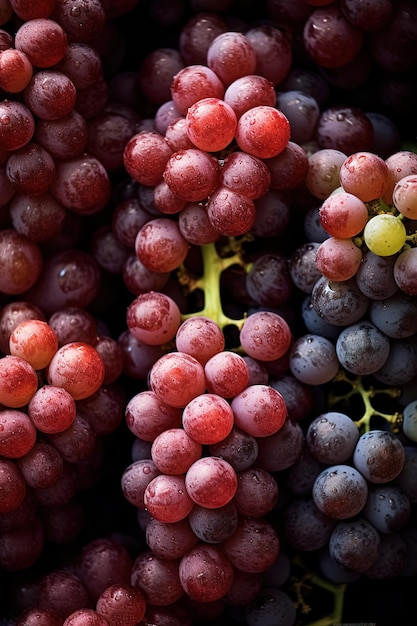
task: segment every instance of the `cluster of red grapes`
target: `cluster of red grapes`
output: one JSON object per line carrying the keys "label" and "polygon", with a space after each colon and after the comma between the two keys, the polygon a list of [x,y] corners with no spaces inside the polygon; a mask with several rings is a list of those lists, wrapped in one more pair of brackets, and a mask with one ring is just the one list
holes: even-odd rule
{"label": "cluster of red grapes", "polygon": [[[397,623],[402,606],[391,616],[386,582],[416,618],[407,584],[417,575],[417,394],[417,153],[406,141],[415,137],[416,6],[408,0],[365,3],[360,0],[187,0],[0,0],[0,624],[6,626],[193,626],[198,624],[288,626],[363,620]],[[369,592],[378,599],[361,604],[360,618],[354,606]],[[323,603],[325,588],[334,596]]]}

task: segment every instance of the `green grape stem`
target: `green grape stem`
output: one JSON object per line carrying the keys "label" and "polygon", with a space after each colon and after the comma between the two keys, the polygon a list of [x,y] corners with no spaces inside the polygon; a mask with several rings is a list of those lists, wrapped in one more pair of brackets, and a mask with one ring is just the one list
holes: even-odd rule
{"label": "green grape stem", "polygon": [[349,391],[342,395],[338,395],[329,390],[328,398],[331,407],[341,402],[348,402],[353,396],[360,395],[363,403],[363,412],[360,418],[354,421],[360,431],[366,432],[372,429],[370,420],[374,417],[379,417],[384,419],[391,424],[394,429],[401,423],[402,417],[399,411],[391,414],[380,411],[375,408],[372,403],[372,399],[379,395],[385,395],[392,398],[397,398],[402,392],[396,388],[391,388],[377,389],[373,387],[366,388],[362,379],[359,375],[352,379],[348,377],[344,370],[340,370],[334,380],[335,383],[340,382],[348,383],[351,387]]}
{"label": "green grape stem", "polygon": [[234,240],[229,240],[228,249],[232,254],[229,256],[221,256],[218,252],[215,244],[208,244],[201,247],[203,266],[203,275],[200,277],[194,277],[186,270],[182,267],[179,273],[179,280],[182,285],[185,286],[189,293],[197,289],[201,289],[204,293],[204,306],[200,311],[182,315],[184,320],[197,315],[208,317],[217,323],[222,329],[227,326],[234,325],[240,329],[243,325],[245,318],[237,320],[229,317],[224,313],[221,300],[220,285],[220,277],[223,271],[233,265],[243,265],[241,245]]}

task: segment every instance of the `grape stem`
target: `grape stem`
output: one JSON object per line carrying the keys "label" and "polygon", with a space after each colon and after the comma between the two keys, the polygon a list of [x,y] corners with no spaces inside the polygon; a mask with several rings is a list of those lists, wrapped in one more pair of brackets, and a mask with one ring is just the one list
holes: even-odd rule
{"label": "grape stem", "polygon": [[401,424],[402,418],[401,413],[397,412],[391,414],[379,411],[372,405],[372,399],[379,395],[383,394],[396,399],[401,393],[400,389],[394,388],[375,389],[372,385],[368,388],[365,387],[363,380],[360,376],[350,378],[342,368],[334,379],[334,383],[341,382],[348,383],[351,389],[342,395],[336,395],[333,391],[329,391],[328,398],[331,407],[342,402],[346,404],[352,397],[359,394],[363,403],[363,411],[362,416],[354,422],[362,432],[367,432],[372,429],[371,420],[374,417],[381,417],[391,424],[392,430],[397,430]]}
{"label": "grape stem", "polygon": [[203,275],[200,277],[193,276],[190,271],[183,267],[181,267],[178,273],[178,279],[181,285],[190,293],[197,289],[203,290],[204,296],[204,307],[199,311],[182,315],[183,320],[197,315],[208,317],[217,323],[222,329],[227,326],[234,325],[240,330],[245,320],[245,317],[241,319],[233,319],[229,317],[224,313],[222,305],[220,289],[220,278],[223,271],[233,265],[240,265],[244,267],[242,257],[243,253],[241,243],[230,237],[226,247],[222,249],[223,254],[228,253],[230,255],[224,256],[219,254],[214,243],[201,246],[201,250],[203,265]]}

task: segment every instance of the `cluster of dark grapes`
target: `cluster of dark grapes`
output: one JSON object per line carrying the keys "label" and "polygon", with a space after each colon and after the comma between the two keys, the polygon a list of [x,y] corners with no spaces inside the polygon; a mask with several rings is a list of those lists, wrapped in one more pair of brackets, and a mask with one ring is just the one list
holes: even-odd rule
{"label": "cluster of dark grapes", "polygon": [[198,624],[283,626],[365,620],[381,624],[416,623],[409,589],[417,575],[417,158],[414,104],[417,63],[417,9],[411,0],[355,0],[69,0],[0,0],[0,624],[7,626],[194,626]]}

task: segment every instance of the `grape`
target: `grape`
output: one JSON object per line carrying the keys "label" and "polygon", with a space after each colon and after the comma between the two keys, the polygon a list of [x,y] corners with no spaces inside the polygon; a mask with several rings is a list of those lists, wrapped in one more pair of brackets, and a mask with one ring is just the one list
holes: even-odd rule
{"label": "grape", "polygon": [[72,501],[79,488],[79,478],[80,478],[75,465],[65,462],[64,462],[62,474],[54,484],[47,488],[36,488],[34,491],[34,496],[39,503],[44,506],[61,506],[67,504]]}
{"label": "grape", "polygon": [[368,211],[365,203],[354,194],[347,192],[341,191],[331,195],[324,201],[319,210],[320,222],[323,227],[328,233],[334,237],[345,238],[353,237],[361,232],[367,223],[368,217]]}
{"label": "grape", "polygon": [[58,202],[54,198],[49,192],[45,192],[36,196],[16,193],[9,205],[9,211],[11,222],[15,230],[21,235],[37,243],[45,242],[59,236],[63,228],[66,215],[66,209]]}
{"label": "grape", "polygon": [[417,364],[416,360],[417,350],[417,336],[413,335],[412,337],[401,339],[391,339],[389,356],[382,367],[374,373],[375,378],[385,384],[390,386],[403,385],[411,381],[417,374]]}
{"label": "grape", "polygon": [[223,95],[224,100],[235,112],[237,119],[239,119],[243,113],[256,106],[275,106],[277,98],[273,85],[264,75],[250,74],[252,75],[243,76],[232,82],[227,88]]}
{"label": "grape", "polygon": [[188,354],[194,357],[204,366],[213,357],[218,353],[222,352],[225,346],[225,338],[222,330],[218,324],[209,318],[204,316],[194,316],[184,320],[178,329],[175,339],[177,350]]}
{"label": "grape", "polygon": [[150,369],[160,356],[165,353],[161,346],[150,346],[139,341],[127,330],[122,332],[118,339],[118,343],[122,350],[123,366],[123,371],[128,377],[139,380],[146,380]]}
{"label": "grape", "polygon": [[287,474],[287,478],[285,484],[290,490],[293,493],[298,496],[310,496],[314,482],[319,473],[325,468],[325,464],[317,460],[317,459],[311,452],[305,439],[303,442],[297,458],[291,465]]}
{"label": "grape", "polygon": [[363,41],[363,31],[354,27],[344,16],[338,5],[315,9],[305,22],[303,29],[303,43],[310,58],[320,67],[342,67],[352,61],[361,48]]}
{"label": "grape", "polygon": [[63,626],[82,626],[87,623],[91,626],[108,626],[108,621],[102,616],[94,610],[86,608],[83,608],[78,610],[71,613],[65,620]]}
{"label": "grape", "polygon": [[48,318],[48,325],[54,332],[57,338],[60,347],[73,341],[81,341],[94,346],[97,341],[97,320],[86,310],[80,307],[65,307],[56,311]]}
{"label": "grape", "polygon": [[270,189],[262,196],[254,201],[256,210],[255,217],[251,230],[254,235],[258,237],[267,237],[280,235],[284,232],[290,221],[290,214],[288,198],[285,196],[285,192],[281,192]]}
{"label": "grape", "polygon": [[369,491],[368,498],[362,513],[365,518],[381,533],[395,533],[402,529],[408,521],[411,513],[410,502],[407,497],[400,488],[394,485],[373,485]]}
{"label": "grape", "polygon": [[68,391],[75,400],[79,400],[87,397],[95,392],[102,384],[104,377],[104,365],[102,360],[97,351],[91,346],[83,342],[71,342],[58,349],[51,360],[48,367],[47,377],[49,385],[61,387]]}
{"label": "grape", "polygon": [[111,226],[116,236],[122,244],[129,248],[134,248],[135,240],[137,233],[140,229],[151,217],[141,204],[137,198],[123,200],[118,203],[113,212]]}
{"label": "grape", "polygon": [[349,326],[343,329],[337,339],[336,344],[336,351],[339,362],[347,371],[357,375],[368,375],[377,371],[383,367],[389,356],[390,350],[390,343],[386,335],[370,322],[363,320],[363,321]]}
{"label": "grape", "polygon": [[181,30],[179,42],[179,48],[182,56],[187,64],[190,65],[197,63],[206,63],[207,51],[211,43],[216,36],[227,31],[227,25],[225,20],[218,13],[210,12],[199,12],[192,15],[186,22]]}
{"label": "grape", "polygon": [[277,103],[279,108],[289,120],[291,128],[291,141],[301,145],[309,141],[313,138],[316,124],[320,114],[320,110],[317,102],[311,95],[298,91],[287,91],[278,95]]}
{"label": "grape", "polygon": [[109,176],[102,163],[94,157],[89,155],[82,155],[69,159],[63,159],[57,164],[55,177],[50,187],[50,192],[64,207],[84,215],[94,214],[102,210],[109,199],[111,190]]}
{"label": "grape", "polygon": [[380,256],[390,256],[395,254],[401,250],[405,243],[406,239],[406,231],[403,223],[396,216],[389,214],[379,214],[370,218],[365,227],[364,232],[364,240],[368,248],[374,253]]}
{"label": "grape", "polygon": [[55,612],[48,609],[29,608],[22,613],[19,619],[18,626],[34,626],[35,624],[38,626],[62,626],[62,620]]}
{"label": "grape", "polygon": [[340,171],[340,182],[345,192],[352,194],[358,198],[363,202],[368,202],[383,196],[387,188],[389,180],[389,174],[388,167],[383,159],[374,153],[361,151],[353,154],[348,157],[342,165]]}
{"label": "grape", "polygon": [[353,454],[353,463],[355,467],[369,482],[378,484],[390,482],[399,475],[403,468],[405,460],[405,455],[404,448],[400,440],[392,433],[388,431],[378,430],[372,430],[361,435],[355,447]]}
{"label": "grape", "polygon": [[341,328],[332,324],[322,319],[314,308],[311,301],[311,296],[307,296],[302,303],[302,310],[301,308],[302,319],[307,331],[311,334],[321,336],[332,341],[336,340],[340,332]]}
{"label": "grape", "polygon": [[306,434],[306,440],[308,448],[311,454],[321,463],[332,465],[344,463],[348,461],[352,454],[359,437],[359,430],[351,418],[347,415],[343,413],[335,411],[329,411],[316,416],[308,427]]}
{"label": "grape", "polygon": [[337,584],[344,584],[353,583],[361,577],[361,573],[348,570],[338,565],[330,555],[328,547],[323,549],[319,553],[319,566],[322,573],[326,579]]}
{"label": "grape", "polygon": [[415,478],[417,465],[417,457],[416,448],[409,445],[404,446],[404,464],[402,469],[395,480],[395,484],[398,485],[413,505],[417,500],[417,494]]}
{"label": "grape", "polygon": [[329,541],[329,549],[330,555],[339,566],[350,571],[362,573],[369,569],[376,560],[378,556],[380,541],[380,536],[376,529],[365,519],[359,517],[355,519],[339,522],[333,531]]}
{"label": "grape", "polygon": [[[256,466],[271,472],[280,471],[291,467],[296,461],[301,453],[303,447],[304,437],[303,432],[299,424],[287,418],[281,428],[275,433],[266,437],[257,437],[258,449],[258,453],[256,461]],[[279,454],[276,453],[279,449]]]}
{"label": "grape", "polygon": [[202,453],[202,446],[195,436],[193,439],[184,426],[184,428],[176,428],[165,430],[154,439],[151,449],[151,457],[158,469],[163,473],[176,475],[185,474],[191,465],[201,457]]}
{"label": "grape", "polygon": [[96,439],[96,435],[91,424],[83,415],[77,413],[71,425],[65,431],[49,435],[49,441],[60,453],[65,461],[72,463],[80,463],[91,458],[95,449]]}
{"label": "grape", "polygon": [[312,495],[315,504],[324,514],[331,518],[340,520],[354,517],[364,508],[368,495],[368,486],[366,481],[362,474],[356,469],[348,465],[338,464],[325,468],[316,478],[313,486]]}
{"label": "grape", "polygon": [[416,175],[409,175],[401,179],[395,184],[393,192],[393,202],[400,213],[406,217],[412,219],[417,219],[416,190],[416,184],[417,180]]}
{"label": "grape", "polygon": [[234,425],[228,435],[222,440],[209,446],[210,455],[220,457],[227,461],[237,472],[245,470],[252,466],[256,460],[258,453],[258,443],[257,439]]}
{"label": "grape", "polygon": [[190,202],[199,202],[205,200],[215,189],[218,185],[219,179],[219,167],[217,159],[212,155],[202,150],[194,148],[183,150],[179,150],[173,153],[167,160],[163,175],[165,181],[173,193],[183,200]]}
{"label": "grape", "polygon": [[254,222],[256,214],[256,209],[252,199],[225,186],[220,186],[211,194],[207,205],[207,214],[209,221],[213,228],[223,235],[231,237],[236,237],[247,233],[251,228]]}
{"label": "grape", "polygon": [[417,401],[414,401],[407,403],[403,410],[403,419],[402,428],[404,433],[409,439],[413,441],[417,441]]}
{"label": "grape", "polygon": [[125,584],[129,583],[132,569],[132,560],[128,550],[122,543],[111,538],[105,537],[99,537],[89,541],[83,545],[77,566],[77,570],[78,574],[88,591],[91,600],[95,603],[103,592],[112,584]]}
{"label": "grape", "polygon": [[388,298],[394,295],[398,288],[394,278],[394,266],[397,256],[395,255],[382,257],[366,249],[363,255],[362,261],[355,278],[360,291],[371,300],[378,300]]}
{"label": "grape", "polygon": [[203,457],[194,462],[188,470],[185,477],[185,484],[186,490],[192,501],[200,506],[208,508],[217,508],[225,505],[232,500],[236,492],[237,486],[237,479],[236,474],[232,466],[222,458],[209,456],[210,457]]}
{"label": "grape", "polygon": [[360,266],[362,259],[362,250],[349,238],[344,238],[330,237],[322,242],[317,250],[315,260],[318,269],[322,275],[332,281],[347,281],[355,276]]}
{"label": "grape", "polygon": [[268,311],[260,311],[254,313],[247,318],[240,332],[240,342],[247,355],[258,360],[268,362],[273,361],[285,355],[290,347],[292,336],[290,328],[288,324],[283,317],[276,313]]}
{"label": "grape", "polygon": [[245,389],[249,383],[249,376],[248,367],[243,357],[231,351],[220,351],[215,354],[206,362],[204,367],[207,389],[211,393],[217,394],[225,398],[232,398]]}
{"label": "grape", "polygon": [[23,407],[29,403],[38,388],[38,378],[36,372],[30,363],[18,356],[7,355],[0,358],[0,403],[6,407],[14,409]]}
{"label": "grape", "polygon": [[179,568],[180,560],[160,558],[151,551],[147,550],[138,555],[133,564],[131,576],[131,584],[140,590],[149,604],[159,606],[168,606],[181,598],[184,592],[179,575]]}
{"label": "grape", "polygon": [[406,545],[402,537],[396,532],[391,534],[382,534],[380,540],[380,544],[378,556],[369,569],[365,571],[365,575],[372,580],[391,580],[401,575],[407,560],[407,550]]}
{"label": "grape", "polygon": [[291,372],[296,379],[304,383],[311,385],[319,385],[331,381],[336,375],[339,369],[339,362],[337,358],[335,347],[331,341],[319,335],[309,334],[300,337],[294,341],[290,350],[290,359],[289,363]]}
{"label": "grape", "polygon": [[371,302],[368,312],[369,320],[386,335],[393,338],[401,338],[413,336],[417,331],[417,304],[408,296],[398,291],[397,293],[388,298]]}
{"label": "grape", "polygon": [[216,98],[204,98],[199,100],[191,106],[189,108],[186,115],[187,131],[188,136],[192,142],[197,148],[211,152],[216,152],[225,149],[231,142],[234,138],[237,126],[237,121],[236,116],[232,108],[227,103],[220,99]]}
{"label": "grape", "polygon": [[[147,511],[155,518],[160,521],[169,523],[180,521],[188,516],[194,504],[186,484],[186,479],[181,475],[158,474],[146,487],[144,493],[144,504]],[[191,468],[194,466],[197,461],[189,467]]]}
{"label": "grape", "polygon": [[221,184],[251,199],[255,200],[261,198],[268,190],[271,178],[269,170],[267,166],[262,160],[241,151],[236,151],[225,158],[221,171]]}
{"label": "grape", "polygon": [[294,626],[296,618],[296,610],[293,602],[289,595],[283,590],[272,587],[264,587],[257,599],[248,605],[245,611],[248,626],[255,626],[258,624],[262,624],[266,626]]}
{"label": "grape", "polygon": [[199,361],[193,357],[185,353],[179,352],[173,352],[161,356],[152,367],[149,375],[150,387],[159,400],[173,407],[184,408],[191,400],[204,392],[206,386],[203,367]]}
{"label": "grape", "polygon": [[239,515],[233,500],[223,506],[212,509],[195,505],[189,515],[189,524],[194,534],[197,538],[205,543],[216,544],[220,543],[232,536],[237,527],[239,519]]}
{"label": "grape", "polygon": [[0,513],[2,516],[6,513],[16,510],[21,505],[24,500],[26,491],[26,483],[16,463],[12,460],[0,459],[0,483],[1,487],[0,496]]}
{"label": "grape", "polygon": [[385,162],[388,168],[389,176],[389,182],[385,193],[383,199],[387,204],[392,204],[393,198],[393,190],[397,182],[408,175],[417,174],[417,154],[408,150],[399,150],[388,156],[385,160]]}
{"label": "grape", "polygon": [[359,289],[354,279],[352,278],[345,281],[332,281],[323,276],[314,285],[311,296],[311,302],[318,315],[325,321],[336,326],[346,326],[354,323],[360,320],[366,312],[369,305],[369,300]]}
{"label": "grape", "polygon": [[28,486],[35,488],[45,488],[53,485],[61,474],[63,469],[63,458],[60,452],[51,444],[38,442],[34,444],[32,448],[24,455],[18,459],[17,464]]}
{"label": "grape", "polygon": [[273,158],[279,154],[287,147],[290,137],[290,125],[288,120],[285,115],[275,108],[269,106],[261,105],[252,108],[242,114],[238,121],[235,138],[238,145],[241,150],[261,159]]}
{"label": "grape", "polygon": [[364,4],[357,0],[341,0],[340,5],[342,12],[349,21],[358,28],[365,31],[372,30],[378,30],[385,26],[392,14],[392,5],[391,0],[382,0],[378,5],[368,4]]}
{"label": "grape", "polygon": [[43,258],[39,246],[24,235],[19,234],[15,229],[9,228],[1,230],[0,237],[0,289],[3,294],[16,295],[26,292],[35,285],[43,270]]}
{"label": "grape", "polygon": [[177,559],[182,557],[192,549],[198,542],[198,538],[190,526],[191,518],[185,518],[177,522],[164,523],[152,517],[151,518],[146,528],[146,541],[151,551],[158,556],[162,558],[173,559]]}
{"label": "grape", "polygon": [[263,254],[255,260],[246,276],[246,286],[249,294],[258,305],[265,306],[278,307],[289,300],[293,290],[288,264],[287,258],[279,254]]}
{"label": "grape", "polygon": [[318,242],[309,242],[303,244],[293,252],[289,261],[289,270],[292,280],[296,287],[302,291],[302,292],[310,294],[314,285],[321,275],[316,265],[315,260],[317,251],[320,245]]}
{"label": "grape", "polygon": [[284,400],[281,394],[273,388],[267,385],[251,385],[232,399],[231,406],[234,415],[235,425],[242,430],[255,437],[265,437],[278,432],[283,425],[287,416],[287,408]]}
{"label": "grape", "polygon": [[124,166],[131,177],[136,181],[144,185],[150,186],[154,186],[161,182],[166,164],[172,153],[171,149],[163,136],[155,131],[141,131],[130,138],[125,147],[123,157]]}
{"label": "grape", "polygon": [[[180,113],[186,116],[189,109],[199,101],[209,98],[221,101],[225,92],[225,88],[217,74],[208,67],[198,64],[194,64],[183,68],[174,76],[171,86],[171,94],[172,100]],[[189,126],[186,121],[186,128]]]}
{"label": "grape", "polygon": [[72,110],[67,115],[54,120],[37,119],[34,135],[34,139],[55,158],[69,159],[80,155],[87,146],[88,136],[88,126],[86,121],[82,115],[76,110]]}
{"label": "grape", "polygon": [[88,605],[88,595],[87,590],[79,576],[72,572],[61,569],[56,569],[43,576],[40,581],[39,588],[38,602],[39,608],[46,608],[54,611],[63,620],[73,612],[83,607]]}
{"label": "grape", "polygon": [[256,53],[249,40],[242,33],[229,31],[220,34],[211,42],[207,52],[207,64],[210,69],[215,72],[226,88],[234,81],[241,77],[255,73],[256,63]]}
{"label": "grape", "polygon": [[412,296],[417,295],[416,282],[416,262],[417,253],[416,248],[407,248],[398,255],[394,265],[394,279],[399,288],[405,293]]}
{"label": "grape", "polygon": [[29,108],[23,103],[12,100],[4,100],[0,105],[0,118],[1,122],[0,131],[0,148],[11,151],[22,147],[30,141],[34,133],[35,127],[35,123],[33,115]]}
{"label": "grape", "polygon": [[157,398],[156,394],[150,390],[146,390],[136,394],[131,397],[126,406],[125,413],[126,422],[128,427],[135,436],[147,441],[152,442],[160,434],[166,430],[179,427],[181,423],[181,409],[165,404],[162,400]]}
{"label": "grape", "polygon": [[16,49],[25,53],[32,65],[38,68],[49,68],[57,64],[63,57],[67,48],[67,35],[65,31],[57,22],[52,19],[44,18],[36,18],[24,22],[17,31],[15,37],[15,43]]}
{"label": "grape", "polygon": [[230,432],[233,426],[234,420],[234,416],[231,408],[228,402],[219,395],[212,393],[205,393],[194,398],[184,407],[182,418],[182,424],[185,431],[194,441],[204,445],[209,445],[218,443],[224,439]]}
{"label": "grape", "polygon": [[33,75],[33,67],[27,55],[21,50],[11,48],[3,51],[0,57],[0,72],[1,70],[0,85],[1,89],[10,93],[18,93],[24,90],[31,79]]}
{"label": "grape", "polygon": [[181,234],[178,224],[169,218],[162,217],[150,220],[144,224],[137,234],[135,242],[135,252],[140,261],[151,271],[164,273],[172,271],[181,265],[187,256],[189,248],[189,244]]}
{"label": "grape", "polygon": [[347,155],[342,151],[334,147],[320,149],[308,157],[308,170],[306,174],[305,181],[307,188],[314,197],[319,199],[324,200],[341,185],[339,177],[341,165],[345,162]]}
{"label": "grape", "polygon": [[88,42],[101,34],[104,28],[105,22],[105,13],[101,3],[97,0],[88,0],[77,4],[77,11],[72,11],[72,3],[63,2],[59,2],[52,14],[52,18],[58,22],[67,33],[69,41]]}
{"label": "grape", "polygon": [[58,348],[58,340],[55,333],[48,323],[40,320],[26,320],[17,325],[13,330],[10,336],[9,342],[10,354],[19,357],[27,362],[36,370],[40,370],[46,367],[54,355]]}
{"label": "grape", "polygon": [[194,600],[202,602],[212,602],[221,598],[229,591],[233,580],[233,570],[232,566],[222,551],[215,546],[201,544],[193,548],[186,555],[182,557],[179,568],[179,574],[182,586],[187,594]]}
{"label": "grape", "polygon": [[358,152],[365,152],[369,151],[373,135],[373,129],[371,121],[361,109],[353,106],[335,106],[322,111],[316,129],[316,139],[320,149],[333,149],[344,153],[348,156]]}
{"label": "grape", "polygon": [[242,607],[244,605],[256,599],[262,588],[262,574],[258,573],[252,573],[242,572],[234,567],[233,576],[233,581],[229,591],[225,594],[224,599],[228,606]]}
{"label": "grape", "polygon": [[233,535],[221,544],[220,547],[236,569],[240,570],[247,573],[260,573],[265,571],[274,564],[278,556],[280,543],[277,533],[271,524],[263,518],[250,518],[242,517],[239,521],[237,528]]}
{"label": "grape", "polygon": [[[255,72],[271,81],[272,85],[279,85],[286,77],[290,69],[293,56],[293,52],[286,35],[285,31],[267,24],[255,25],[244,33],[255,52],[256,61]],[[271,59],[275,59],[273,63]]]}
{"label": "grape", "polygon": [[104,617],[111,626],[134,626],[141,621],[145,614],[146,608],[146,601],[141,591],[133,586],[124,584],[110,585],[100,596],[97,601],[96,608],[97,613]]}
{"label": "grape", "polygon": [[272,190],[283,191],[296,188],[304,182],[309,168],[309,160],[306,152],[302,147],[295,143],[290,139],[286,147],[277,156],[264,160],[271,174],[271,181],[270,186]]}
{"label": "grape", "polygon": [[130,304],[127,310],[126,319],[128,328],[135,337],[146,344],[155,345],[167,343],[174,338],[181,321],[181,315],[178,306],[174,300],[168,296],[164,294],[156,292],[149,292],[140,295]]}
{"label": "grape", "polygon": [[34,115],[45,120],[56,120],[70,114],[76,104],[76,88],[70,79],[64,73],[51,69],[38,71],[34,74],[24,91],[24,102]]}
{"label": "grape", "polygon": [[289,417],[293,422],[299,422],[308,416],[312,408],[313,402],[313,397],[309,386],[302,383],[290,374],[286,374],[270,381],[271,386],[281,393],[286,403]]}
{"label": "grape", "polygon": [[125,499],[139,509],[145,509],[144,498],[144,493],[149,483],[161,473],[151,458],[144,458],[133,462],[127,467],[123,473],[121,479],[121,489]]}
{"label": "grape", "polygon": [[56,64],[56,68],[68,76],[73,83],[77,90],[86,88],[92,85],[99,77],[102,70],[102,60],[97,50],[90,45],[78,42],[70,42],[67,47],[65,53],[60,61]]}
{"label": "grape", "polygon": [[336,521],[324,513],[317,507],[313,498],[309,497],[292,500],[285,509],[283,523],[283,532],[286,542],[294,549],[306,552],[318,550],[327,545],[331,534],[336,525]]}
{"label": "grape", "polygon": [[238,473],[238,484],[236,493],[233,499],[233,502],[239,514],[248,517],[259,517],[264,516],[272,511],[276,505],[278,500],[278,486],[272,475],[264,469],[254,467]]}
{"label": "grape", "polygon": [[75,418],[76,412],[76,407],[75,400],[69,392],[60,386],[48,385],[43,385],[34,393],[28,404],[28,415],[38,430],[43,433],[50,434],[62,432],[69,428]]}

